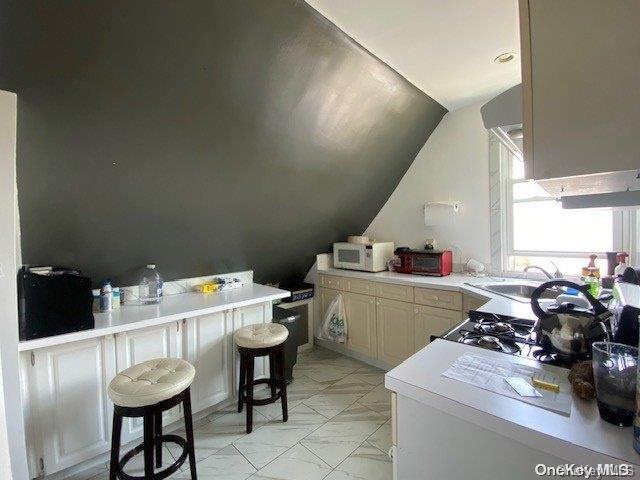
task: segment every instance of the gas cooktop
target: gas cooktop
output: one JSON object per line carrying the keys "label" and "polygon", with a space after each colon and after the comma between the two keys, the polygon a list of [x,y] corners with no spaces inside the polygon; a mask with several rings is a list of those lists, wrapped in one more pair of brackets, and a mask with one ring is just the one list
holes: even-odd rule
{"label": "gas cooktop", "polygon": [[526,358],[534,359],[543,363],[569,368],[578,361],[588,359],[574,356],[568,356],[555,352],[548,351],[537,344],[536,332],[534,330],[535,321],[502,315],[475,311],[470,311],[468,319],[444,334],[439,338]]}

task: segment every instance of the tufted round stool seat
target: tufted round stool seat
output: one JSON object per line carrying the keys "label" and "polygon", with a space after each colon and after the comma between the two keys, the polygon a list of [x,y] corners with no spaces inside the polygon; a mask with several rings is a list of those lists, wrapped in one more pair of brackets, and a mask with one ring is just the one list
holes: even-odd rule
{"label": "tufted round stool seat", "polygon": [[[284,423],[288,418],[285,373],[284,372],[284,357],[285,353],[284,346],[289,334],[288,330],[284,325],[277,323],[247,325],[237,330],[233,336],[240,356],[240,366],[238,392],[238,412],[242,412],[244,405],[246,405],[246,432],[251,434],[253,425],[253,406],[258,405],[266,405],[281,400]],[[266,356],[269,360],[269,377],[255,380],[254,375],[255,359]],[[254,399],[253,393],[254,387],[259,384],[267,384],[270,388],[271,396],[267,398]]]}
{"label": "tufted round stool seat", "polygon": [[114,404],[125,407],[139,407],[152,405],[175,396],[191,385],[195,375],[195,368],[187,361],[175,358],[160,358],[141,363],[128,368],[113,378],[108,388],[108,395]]}
{"label": "tufted round stool seat", "polygon": [[[109,480],[164,480],[178,471],[188,458],[192,480],[197,480],[194,439],[191,409],[190,388],[195,376],[195,368],[187,361],[176,358],[159,358],[140,363],[124,370],[114,377],[108,386],[108,394],[114,405],[111,456],[109,474]],[[122,423],[125,417],[132,418],[143,417],[143,442],[126,453],[120,458],[120,446]],[[183,406],[186,438],[175,434],[167,435],[162,433],[162,413],[180,404]],[[173,464],[161,470],[163,444],[172,443],[181,448],[181,452]],[[140,453],[144,453],[144,476],[132,476],[124,472],[125,465]]]}
{"label": "tufted round stool seat", "polygon": [[265,324],[256,324],[243,327],[236,331],[234,335],[234,339],[237,345],[244,348],[266,348],[275,346],[284,342],[287,338],[289,334],[288,330],[284,325],[276,323],[269,323]]}

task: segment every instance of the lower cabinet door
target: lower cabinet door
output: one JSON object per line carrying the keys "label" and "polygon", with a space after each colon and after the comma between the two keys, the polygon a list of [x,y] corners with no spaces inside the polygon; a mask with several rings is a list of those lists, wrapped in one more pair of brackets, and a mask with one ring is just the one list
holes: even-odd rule
{"label": "lower cabinet door", "polygon": [[195,367],[196,373],[191,392],[192,410],[196,412],[221,402],[232,397],[232,358],[232,312],[228,311],[206,315],[188,320],[185,331],[185,349],[186,357]]}
{"label": "lower cabinet door", "polygon": [[[240,308],[233,310],[233,330],[235,331],[245,326],[256,324],[270,323],[273,317],[271,301],[259,304]],[[254,379],[258,379],[267,377],[269,373],[269,363],[267,357],[255,358],[254,371]],[[235,343],[233,347],[234,361],[234,368],[234,392],[237,388],[239,379],[239,356]]]}
{"label": "lower cabinet door", "polygon": [[377,354],[376,325],[376,310],[375,299],[373,296],[343,292],[344,303],[347,323],[347,348],[356,352],[375,358]]}
{"label": "lower cabinet door", "polygon": [[432,335],[439,335],[450,329],[461,321],[461,312],[445,309],[423,306],[415,306],[415,319],[414,323],[415,335],[415,346],[414,351],[418,351],[428,344]]}
{"label": "lower cabinet door", "polygon": [[316,324],[314,328],[314,334],[320,324],[324,321],[325,315],[330,304],[338,294],[342,293],[344,296],[344,292],[326,288],[319,288],[317,295],[317,313]]}
{"label": "lower cabinet door", "polygon": [[[179,321],[166,324],[121,333],[116,335],[117,368],[118,372],[122,371],[129,367],[151,359],[167,357],[182,358],[182,337],[183,321]],[[122,430],[122,443],[141,437],[143,433],[143,423],[141,417],[132,419],[124,419]],[[165,412],[163,418],[163,423],[168,424],[181,418],[181,406],[177,406]]]}
{"label": "lower cabinet door", "polygon": [[393,300],[378,298],[376,304],[377,328],[377,338],[378,346],[377,358],[390,364],[395,365],[399,364],[414,353],[414,305],[409,303]]}
{"label": "lower cabinet door", "polygon": [[35,377],[37,410],[32,417],[34,424],[30,429],[35,433],[41,435],[44,473],[50,474],[74,465],[110,450],[110,440],[112,407],[107,398],[106,387],[116,372],[114,339],[110,336],[71,343],[34,351],[32,361]]}

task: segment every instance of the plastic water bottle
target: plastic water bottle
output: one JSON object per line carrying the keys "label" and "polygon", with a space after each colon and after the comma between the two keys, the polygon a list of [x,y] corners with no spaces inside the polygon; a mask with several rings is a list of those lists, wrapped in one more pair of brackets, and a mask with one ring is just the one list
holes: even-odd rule
{"label": "plastic water bottle", "polygon": [[139,298],[142,303],[147,304],[152,304],[157,303],[160,301],[162,294],[162,279],[157,269],[155,264],[149,264],[144,269],[139,282]]}
{"label": "plastic water bottle", "polygon": [[112,288],[110,280],[106,280],[102,286],[100,290],[100,310],[104,312],[113,310],[113,301]]}

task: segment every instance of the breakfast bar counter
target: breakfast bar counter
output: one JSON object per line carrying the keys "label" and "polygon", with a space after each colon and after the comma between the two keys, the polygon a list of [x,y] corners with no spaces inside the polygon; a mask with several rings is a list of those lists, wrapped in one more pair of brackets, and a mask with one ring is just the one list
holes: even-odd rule
{"label": "breakfast bar counter", "polygon": [[[233,341],[233,332],[245,326],[269,323],[273,318],[273,300],[289,297],[288,291],[252,283],[240,287],[208,294],[190,292],[164,296],[160,304],[146,305],[130,303],[110,312],[95,313],[95,325],[92,329],[19,343],[21,388],[27,437],[27,450],[31,479],[78,467],[84,462],[104,461],[110,449],[110,432],[113,408],[107,393],[108,385],[117,373],[146,360],[169,357],[183,359],[195,366],[196,374],[192,387],[192,409],[196,419],[236,398],[238,354]],[[143,435],[141,422],[128,420],[122,425],[122,443],[132,442]],[[261,379],[269,375],[269,364],[266,358],[255,362],[255,379]],[[182,421],[182,412],[176,408],[164,413],[164,425]]]}
{"label": "breakfast bar counter", "polygon": [[163,297],[160,303],[148,305],[142,304],[138,301],[127,303],[117,309],[107,312],[94,312],[95,324],[94,328],[66,334],[19,342],[18,351],[27,351],[92,338],[158,325],[184,319],[247,306],[289,297],[290,292],[283,290],[255,283],[240,287],[213,293],[204,294],[196,292],[182,293]]}

